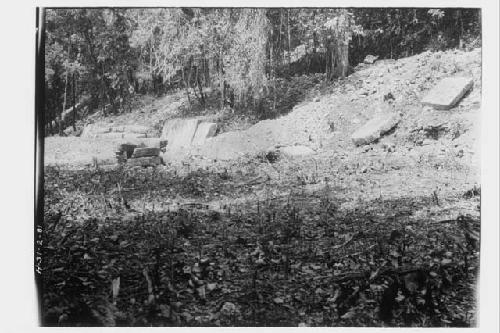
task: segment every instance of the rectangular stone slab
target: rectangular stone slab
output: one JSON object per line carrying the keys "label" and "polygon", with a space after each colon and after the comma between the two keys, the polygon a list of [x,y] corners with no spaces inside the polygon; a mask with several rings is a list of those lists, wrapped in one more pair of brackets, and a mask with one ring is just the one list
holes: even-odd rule
{"label": "rectangular stone slab", "polygon": [[422,100],[422,104],[431,106],[436,109],[445,110],[450,109],[455,106],[466,93],[472,88],[473,84],[472,79],[464,77],[451,77],[441,80]]}
{"label": "rectangular stone slab", "polygon": [[161,138],[168,141],[168,147],[172,149],[185,147],[189,147],[191,144],[197,129],[200,119],[191,119],[175,118],[166,121],[162,131]]}
{"label": "rectangular stone slab", "polygon": [[200,145],[204,143],[206,139],[215,136],[217,129],[217,125],[216,123],[208,122],[202,122],[200,123],[199,123],[193,139],[192,142],[193,145]]}
{"label": "rectangular stone slab", "polygon": [[142,148],[136,147],[138,148],[135,148],[131,158],[137,158],[155,156],[159,156],[160,152],[160,148]]}
{"label": "rectangular stone slab", "polygon": [[399,117],[397,114],[389,113],[383,113],[375,116],[364,125],[352,134],[351,138],[356,145],[361,145],[368,144],[380,138],[384,134],[389,131],[397,125],[399,121]]}

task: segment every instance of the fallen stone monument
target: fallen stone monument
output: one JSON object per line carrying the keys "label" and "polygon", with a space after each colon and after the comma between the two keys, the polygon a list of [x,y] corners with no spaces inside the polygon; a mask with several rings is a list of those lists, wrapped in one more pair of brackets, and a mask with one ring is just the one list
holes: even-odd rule
{"label": "fallen stone monument", "polygon": [[375,116],[364,125],[352,134],[351,138],[355,145],[361,145],[368,144],[379,139],[383,135],[392,129],[398,124],[399,120],[399,116],[394,113],[380,113]]}
{"label": "fallen stone monument", "polygon": [[204,143],[205,143],[206,139],[215,136],[217,129],[217,125],[216,123],[208,122],[202,122],[198,124],[198,125],[192,141],[192,145],[200,145]]}
{"label": "fallen stone monument", "polygon": [[442,80],[421,100],[422,104],[431,106],[435,109],[442,110],[447,110],[453,108],[472,87],[473,83],[472,79],[464,77],[450,77]]}
{"label": "fallen stone monument", "polygon": [[191,144],[195,135],[200,119],[191,119],[175,118],[166,121],[161,134],[161,139],[167,140],[170,148],[175,149],[186,147],[189,147]]}

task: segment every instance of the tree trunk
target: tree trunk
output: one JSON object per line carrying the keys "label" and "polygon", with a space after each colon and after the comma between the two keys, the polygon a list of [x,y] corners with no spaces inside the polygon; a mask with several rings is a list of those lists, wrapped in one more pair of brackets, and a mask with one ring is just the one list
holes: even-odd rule
{"label": "tree trunk", "polygon": [[288,9],[287,12],[288,13],[287,20],[287,25],[288,43],[288,65],[290,71],[291,55],[291,50],[290,33],[290,9]]}
{"label": "tree trunk", "polygon": [[69,69],[66,69],[65,78],[65,84],[64,93],[63,104],[59,119],[60,120],[58,126],[59,131],[59,135],[62,135],[63,133],[63,123],[62,125],[64,111],[66,110],[67,100],[67,95],[68,81],[68,77]]}
{"label": "tree trunk", "polygon": [[281,7],[280,12],[280,18],[279,37],[279,42],[278,44],[281,52],[280,53],[282,57],[281,58],[280,62],[282,65],[285,61],[284,51],[284,47],[282,45],[282,28],[283,14],[283,10]]}
{"label": "tree trunk", "polygon": [[273,59],[273,32],[271,29],[271,38],[270,53],[270,57],[271,77],[273,84],[273,105],[272,109],[274,112],[276,105],[276,88],[275,81],[274,64],[275,66]]}
{"label": "tree trunk", "polygon": [[225,87],[223,77],[223,73],[222,64],[223,62],[222,57],[222,48],[220,49],[219,58],[219,87],[221,94],[221,109],[225,108],[224,107],[224,102],[225,98],[224,93]]}
{"label": "tree trunk", "polygon": [[73,73],[72,77],[73,85],[72,83],[73,93],[73,118],[72,116],[73,124],[73,130],[76,131],[76,111],[77,113],[76,106],[76,86],[75,73]]}
{"label": "tree trunk", "polygon": [[189,94],[188,85],[185,78],[185,71],[183,66],[182,71],[182,77],[185,88],[185,92],[188,100],[189,108],[191,111],[191,102]]}

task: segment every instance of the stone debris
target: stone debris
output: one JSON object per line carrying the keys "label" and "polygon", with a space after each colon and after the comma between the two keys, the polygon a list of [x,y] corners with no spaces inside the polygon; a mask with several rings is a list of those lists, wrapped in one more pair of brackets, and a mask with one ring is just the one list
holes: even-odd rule
{"label": "stone debris", "polygon": [[473,80],[465,77],[451,77],[441,80],[422,100],[422,104],[431,106],[435,109],[442,110],[447,110],[453,108],[460,100],[473,86]]}
{"label": "stone debris", "polygon": [[202,122],[198,124],[198,125],[192,141],[192,145],[200,145],[204,143],[205,143],[206,139],[215,136],[217,129],[217,125],[216,123],[208,122]]}
{"label": "stone debris", "polygon": [[352,134],[351,138],[355,145],[360,145],[369,144],[379,139],[383,135],[395,127],[398,123],[400,119],[398,115],[393,113],[383,113],[377,115],[370,120],[364,125]]}

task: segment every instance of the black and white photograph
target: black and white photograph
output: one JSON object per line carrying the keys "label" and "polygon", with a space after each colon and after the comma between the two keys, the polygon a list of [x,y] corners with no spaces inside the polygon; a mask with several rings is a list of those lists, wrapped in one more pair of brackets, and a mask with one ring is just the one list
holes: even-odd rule
{"label": "black and white photograph", "polygon": [[499,223],[482,215],[484,200],[483,159],[489,150],[483,144],[484,103],[485,11],[481,6],[455,7],[310,7],[305,2],[299,7],[34,7],[32,23],[36,23],[36,52],[34,82],[34,180],[33,269],[38,327],[311,327],[488,328],[480,324],[480,297],[489,285],[479,283],[486,264],[482,239],[484,223]]}

